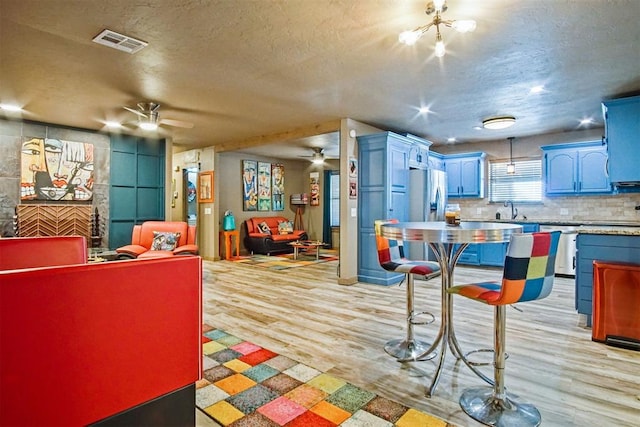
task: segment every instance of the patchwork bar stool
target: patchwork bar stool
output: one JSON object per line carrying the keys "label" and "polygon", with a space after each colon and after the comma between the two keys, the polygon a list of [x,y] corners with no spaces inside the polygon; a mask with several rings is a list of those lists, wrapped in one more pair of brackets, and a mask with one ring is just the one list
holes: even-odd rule
{"label": "patchwork bar stool", "polygon": [[487,425],[523,427],[528,426],[538,426],[541,421],[540,412],[531,404],[518,402],[513,395],[507,393],[504,386],[506,306],[511,304],[542,299],[549,295],[553,287],[555,261],[560,231],[526,234],[513,234],[511,238],[505,261],[503,276],[501,284],[496,282],[475,283],[451,287],[448,291],[495,307],[494,316],[494,385],[463,390],[459,403],[462,408],[467,414],[476,420]]}
{"label": "patchwork bar stool", "polygon": [[[376,243],[379,263],[382,268],[391,272],[405,273],[407,306],[406,311],[407,318],[406,337],[402,339],[394,339],[387,342],[384,349],[387,353],[401,361],[417,360],[417,357],[425,352],[430,348],[431,344],[415,339],[413,329],[414,325],[434,322],[435,318],[430,312],[415,312],[414,305],[414,275],[423,275],[427,280],[440,275],[440,267],[437,262],[425,261],[415,261],[405,258],[403,245],[402,241],[385,238],[381,234],[381,225],[388,223],[398,223],[398,220],[392,219],[390,220],[375,220]],[[421,315],[431,316],[430,320],[422,322],[417,319]],[[434,357],[436,353],[431,353],[419,360],[427,360]]]}

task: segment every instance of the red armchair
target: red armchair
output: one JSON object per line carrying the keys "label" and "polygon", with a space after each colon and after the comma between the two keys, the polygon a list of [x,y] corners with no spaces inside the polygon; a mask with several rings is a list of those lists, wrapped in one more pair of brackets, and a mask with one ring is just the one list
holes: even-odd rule
{"label": "red armchair", "polygon": [[198,255],[198,247],[195,243],[196,239],[196,226],[189,226],[186,222],[172,221],[147,221],[139,225],[135,225],[132,232],[132,240],[131,244],[116,249],[119,259],[137,259],[166,257],[177,255]]}

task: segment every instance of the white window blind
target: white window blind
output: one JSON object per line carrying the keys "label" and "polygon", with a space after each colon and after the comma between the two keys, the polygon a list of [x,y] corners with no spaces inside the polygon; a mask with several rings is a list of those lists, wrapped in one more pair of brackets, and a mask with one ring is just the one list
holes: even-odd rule
{"label": "white window blind", "polygon": [[339,213],[340,191],[340,175],[336,173],[331,175],[330,184],[331,199],[330,202],[330,224],[333,228],[339,226]]}
{"label": "white window blind", "polygon": [[503,202],[509,200],[516,202],[542,202],[542,166],[541,160],[524,160],[514,161],[516,174],[507,174],[507,167],[509,161],[504,161],[493,161],[489,162],[489,196],[490,202]]}

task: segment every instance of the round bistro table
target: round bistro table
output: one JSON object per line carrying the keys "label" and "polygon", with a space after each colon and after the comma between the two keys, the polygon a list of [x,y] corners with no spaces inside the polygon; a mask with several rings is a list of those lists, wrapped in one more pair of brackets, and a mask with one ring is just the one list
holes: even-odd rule
{"label": "round bistro table", "polygon": [[448,346],[454,356],[461,360],[477,375],[489,384],[493,384],[493,380],[484,375],[470,362],[465,358],[461,351],[455,335],[453,323],[453,296],[446,291],[454,285],[453,277],[454,269],[460,255],[469,244],[474,244],[508,242],[512,234],[522,232],[522,226],[517,224],[486,222],[462,222],[457,226],[450,226],[444,222],[408,222],[390,223],[382,225],[382,236],[391,239],[404,241],[425,242],[431,247],[441,268],[442,286],[441,309],[441,324],[438,334],[431,347],[412,360],[418,360],[433,352],[440,346],[440,351],[438,365],[426,396],[431,397],[438,383],[444,363]]}

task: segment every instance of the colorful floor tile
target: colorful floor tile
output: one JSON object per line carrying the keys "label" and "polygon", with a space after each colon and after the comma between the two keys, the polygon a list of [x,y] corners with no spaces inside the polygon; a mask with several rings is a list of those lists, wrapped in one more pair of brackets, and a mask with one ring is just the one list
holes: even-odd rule
{"label": "colorful floor tile", "polygon": [[448,423],[438,418],[376,395],[334,376],[327,374],[222,331],[205,324],[203,341],[204,359],[203,379],[196,384],[196,405],[220,425],[232,427],[363,427],[452,427]]}

